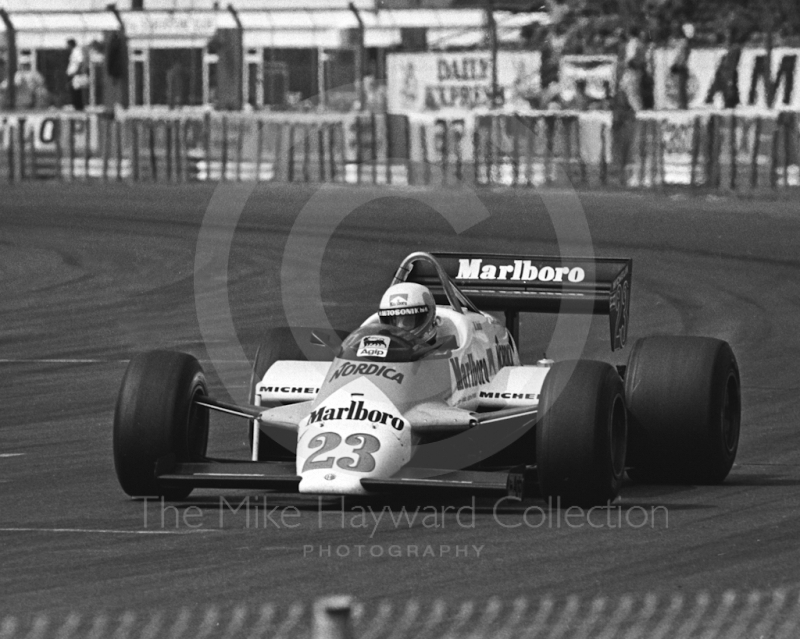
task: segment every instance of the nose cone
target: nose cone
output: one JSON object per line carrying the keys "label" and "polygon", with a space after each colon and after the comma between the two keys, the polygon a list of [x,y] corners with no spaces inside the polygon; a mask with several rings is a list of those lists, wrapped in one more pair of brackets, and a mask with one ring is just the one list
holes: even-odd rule
{"label": "nose cone", "polygon": [[389,399],[370,380],[358,379],[324,399],[300,425],[297,453],[297,473],[302,478],[298,490],[302,493],[329,494],[367,494],[360,483],[362,478],[388,478],[402,468],[411,458],[411,441],[409,425]]}

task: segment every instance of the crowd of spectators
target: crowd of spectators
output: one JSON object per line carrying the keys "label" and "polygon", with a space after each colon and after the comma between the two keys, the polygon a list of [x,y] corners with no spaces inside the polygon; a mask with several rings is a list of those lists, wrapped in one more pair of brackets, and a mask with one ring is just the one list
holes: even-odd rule
{"label": "crowd of spectators", "polygon": [[[726,52],[714,79],[712,92],[722,94],[725,107],[737,106],[736,70],[743,46],[800,46],[800,2],[795,0],[609,0],[546,0],[551,20],[549,25],[532,24],[523,32],[526,47],[542,53],[541,93],[530,97],[531,105],[542,108],[605,108],[610,105],[635,111],[654,108],[654,53],[657,48],[668,48],[675,52],[669,71],[676,90],[676,106],[687,109],[689,102],[690,58],[693,48],[724,47]],[[569,90],[564,94],[559,75],[563,55],[613,56],[617,61],[614,87],[608,86],[605,95],[587,95],[585,82],[575,84],[575,90]]]}

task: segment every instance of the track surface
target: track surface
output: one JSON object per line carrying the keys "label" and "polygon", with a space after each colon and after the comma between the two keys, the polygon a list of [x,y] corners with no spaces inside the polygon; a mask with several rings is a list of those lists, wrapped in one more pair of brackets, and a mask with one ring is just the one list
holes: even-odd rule
{"label": "track surface", "polygon": [[[654,487],[626,485],[620,510],[594,518],[596,527],[532,513],[524,525],[521,508],[502,507],[495,516],[492,501],[481,501],[458,521],[451,508],[442,519],[441,507],[469,502],[364,502],[363,509],[421,510],[413,526],[392,523],[386,513],[379,525],[352,505],[343,512],[335,500],[267,495],[272,521],[263,519],[264,494],[226,493],[224,498],[235,508],[249,495],[249,516],[221,507],[217,491],[197,491],[175,511],[167,511],[162,526],[160,505],[129,501],[116,484],[111,455],[111,424],[115,398],[126,360],[135,352],[158,347],[185,349],[203,360],[216,396],[243,399],[249,373],[248,362],[223,364],[225,385],[216,373],[202,339],[211,337],[215,349],[240,344],[252,359],[264,326],[283,321],[279,273],[290,228],[315,189],[263,187],[253,193],[236,229],[229,260],[228,294],[237,336],[226,334],[224,309],[196,311],[194,268],[198,236],[213,187],[5,185],[0,203],[0,567],[1,612],[23,616],[39,611],[147,609],[216,603],[288,602],[334,592],[350,593],[368,602],[385,597],[458,600],[490,597],[582,596],[789,588],[797,587],[800,562],[800,441],[797,437],[800,343],[796,319],[800,316],[800,208],[793,202],[679,199],[628,194],[580,194],[597,254],[634,257],[631,340],[653,333],[706,334],[730,340],[739,359],[744,389],[743,429],[737,463],[724,486]],[[314,228],[294,228],[291,239],[311,251],[323,241],[322,300],[333,325],[348,327],[373,310],[398,261],[411,250],[465,250],[538,254],[558,251],[548,213],[537,195],[481,191],[488,218],[458,234],[433,208],[453,207],[454,192],[336,190],[324,196],[347,207],[357,197],[371,200],[354,209],[327,243]],[[304,252],[287,260],[285,294],[310,299],[316,275]],[[212,436],[213,453],[246,456],[246,435],[241,423],[223,420]],[[523,354],[530,362],[547,347],[551,318],[523,322]],[[605,320],[595,318],[584,354],[623,363],[628,353],[609,356]],[[197,281],[212,289],[226,284],[214,262],[201,264]],[[209,236],[224,244],[225,229],[205,229]],[[549,194],[549,210],[572,196]]]}

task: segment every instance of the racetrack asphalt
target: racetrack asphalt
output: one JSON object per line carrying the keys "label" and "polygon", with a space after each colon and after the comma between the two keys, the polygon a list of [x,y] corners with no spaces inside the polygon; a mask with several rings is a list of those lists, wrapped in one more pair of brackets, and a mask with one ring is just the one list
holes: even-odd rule
{"label": "racetrack asphalt", "polygon": [[[195,265],[201,225],[215,189],[212,185],[2,185],[0,217],[0,611],[23,618],[39,611],[139,609],[271,601],[279,605],[332,593],[349,593],[368,603],[385,598],[445,599],[585,596],[790,588],[800,586],[800,456],[798,392],[800,388],[800,205],[795,201],[682,198],[632,193],[579,193],[596,255],[634,258],[630,341],[655,333],[711,335],[729,340],[739,360],[743,387],[743,426],[737,462],[726,483],[714,487],[625,485],[620,503],[589,522],[582,515],[567,521],[538,500],[516,505],[480,500],[369,500],[341,507],[335,499],[200,489],[174,509],[127,499],[116,482],[111,452],[111,425],[116,394],[127,361],[134,353],[154,348],[174,348],[195,354],[205,366],[214,395],[231,401],[245,398],[250,362],[221,361],[214,355],[237,343],[252,360],[263,329],[284,320],[283,299],[313,300],[317,281],[326,313],[334,326],[348,328],[373,311],[401,258],[413,249],[545,254],[559,251],[549,214],[574,201],[574,194],[549,192],[544,202],[535,193],[504,190],[477,192],[486,218],[457,234],[451,223],[455,190],[328,188],[322,201],[353,210],[329,238],[317,228],[293,224],[317,188],[260,185],[250,197],[235,229],[225,276],[225,260],[199,260],[197,278],[208,295],[226,289],[236,334],[226,330],[227,309],[195,300]],[[211,453],[247,457],[246,429],[234,419],[221,418],[212,432]],[[523,319],[521,351],[529,363],[543,354],[555,320],[550,316]],[[606,319],[596,317],[586,342],[584,355],[622,364],[631,350],[610,354]],[[202,231],[213,246],[224,250],[226,229],[207,224]],[[399,519],[403,509],[419,513],[413,525]],[[310,256],[324,248],[320,273]],[[284,259],[286,244],[302,248]]]}

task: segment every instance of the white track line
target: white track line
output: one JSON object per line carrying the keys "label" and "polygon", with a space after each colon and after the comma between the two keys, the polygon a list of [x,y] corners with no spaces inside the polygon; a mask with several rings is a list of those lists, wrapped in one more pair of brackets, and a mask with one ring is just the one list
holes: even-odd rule
{"label": "white track line", "polygon": [[16,457],[23,456],[27,453],[2,453],[4,454],[0,454],[0,458],[11,458]]}
{"label": "white track line", "polygon": [[23,358],[5,358],[0,360],[0,364],[32,363],[33,364],[84,364],[107,363],[127,363],[129,359],[85,359],[81,358],[57,359],[45,359]]}
{"label": "white track line", "polygon": [[[103,359],[81,358],[0,358],[0,364],[22,364],[26,363],[31,364],[111,364],[128,363],[130,359]],[[198,359],[201,363],[228,364],[239,364],[248,363],[244,360],[212,360]]]}
{"label": "white track line", "polygon": [[0,532],[27,532],[60,533],[88,533],[111,534],[178,535],[221,532],[215,529],[196,529],[185,531],[155,530],[127,530],[105,529],[58,528],[13,527],[1,527]]}

